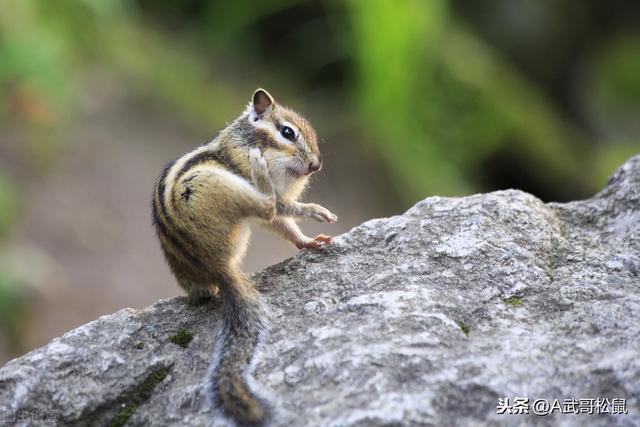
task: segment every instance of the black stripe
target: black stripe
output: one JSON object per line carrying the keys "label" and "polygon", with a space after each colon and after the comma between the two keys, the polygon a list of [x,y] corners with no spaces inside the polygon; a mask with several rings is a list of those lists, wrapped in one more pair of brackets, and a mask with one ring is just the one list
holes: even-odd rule
{"label": "black stripe", "polygon": [[252,132],[252,136],[251,140],[255,146],[262,148],[269,148],[267,147],[275,148],[279,147],[279,143],[274,140],[269,132],[263,129],[257,129]]}
{"label": "black stripe", "polygon": [[157,187],[157,196],[160,206],[160,208],[164,216],[167,217],[166,212],[165,200],[166,178],[170,170],[176,161],[174,160],[167,164],[163,170],[158,182]]}
{"label": "black stripe", "polygon": [[[179,254],[194,267],[201,270],[205,268],[198,258],[189,250],[189,247],[195,249],[198,247],[197,242],[185,233],[174,233],[180,230],[167,213],[164,194],[166,190],[166,179],[171,167],[175,164],[175,160],[166,165],[158,181],[156,192],[153,199],[152,214],[152,219],[158,233],[167,240],[175,251]],[[160,208],[158,213],[158,203]]]}
{"label": "black stripe", "polygon": [[152,225],[155,227],[158,221],[158,216],[156,204],[156,201],[155,190],[153,195],[151,204],[152,220]]}
{"label": "black stripe", "polygon": [[254,127],[247,119],[236,124],[237,133],[239,134],[244,146],[264,148],[277,148],[281,145],[275,140],[270,132],[264,129]]}
{"label": "black stripe", "polygon": [[[169,227],[176,228],[167,217],[159,216],[157,214],[156,202],[154,198],[153,209],[156,220],[155,224],[158,235],[169,242],[174,252],[178,254],[194,268],[202,271],[205,267],[198,258],[193,255],[185,246],[174,233],[169,230]],[[169,258],[169,252],[163,248],[165,255]],[[184,234],[181,237],[186,238]],[[165,224],[166,220],[169,224]]]}
{"label": "black stripe", "polygon": [[[179,227],[172,221],[170,216],[168,215],[165,200],[166,182],[166,178],[171,168],[176,163],[173,161],[166,166],[161,175],[158,183],[157,192],[157,199],[160,206],[161,215],[160,218],[167,237],[178,251],[190,257],[200,265],[196,258],[195,259],[186,248],[184,244],[180,242],[180,238],[175,234],[169,231],[169,229],[179,231]],[[194,248],[198,247],[197,242],[189,237],[186,233],[181,233],[182,240],[184,240],[187,246]],[[156,221],[159,218],[156,210]]]}
{"label": "black stripe", "polygon": [[194,156],[188,160],[176,175],[175,182],[190,169],[203,163],[214,161],[222,165],[235,174],[248,179],[249,178],[230,157],[224,150],[217,150],[215,151],[204,151]]}

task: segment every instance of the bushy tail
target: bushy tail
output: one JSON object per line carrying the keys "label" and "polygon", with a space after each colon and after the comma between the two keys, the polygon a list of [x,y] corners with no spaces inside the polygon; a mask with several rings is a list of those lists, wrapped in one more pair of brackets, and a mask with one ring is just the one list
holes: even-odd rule
{"label": "bushy tail", "polygon": [[264,424],[268,417],[267,406],[249,388],[244,377],[250,374],[251,361],[264,327],[263,312],[259,302],[257,293],[250,282],[245,277],[237,278],[230,276],[220,284],[220,292],[222,299],[223,318],[219,337],[216,345],[212,381],[212,386],[214,401],[228,415],[235,419],[240,425],[253,426]]}

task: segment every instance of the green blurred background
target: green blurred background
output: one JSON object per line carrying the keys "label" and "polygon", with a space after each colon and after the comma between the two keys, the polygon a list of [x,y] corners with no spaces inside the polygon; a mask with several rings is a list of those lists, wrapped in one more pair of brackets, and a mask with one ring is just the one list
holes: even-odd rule
{"label": "green blurred background", "polygon": [[[25,352],[82,323],[124,307],[140,307],[179,293],[162,259],[150,225],[149,200],[154,180],[165,163],[205,141],[241,111],[255,87],[264,86],[279,100],[307,115],[322,138],[325,167],[307,196],[336,212],[342,220],[335,226],[303,224],[305,231],[338,234],[368,218],[399,213],[419,199],[432,195],[455,196],[507,188],[520,188],[550,202],[589,197],[604,185],[609,174],[640,147],[640,3],[620,0],[435,0],[217,1],[195,0],[0,0],[0,363]],[[246,270],[254,271],[296,253],[289,245],[265,233],[258,233],[246,262]]]}

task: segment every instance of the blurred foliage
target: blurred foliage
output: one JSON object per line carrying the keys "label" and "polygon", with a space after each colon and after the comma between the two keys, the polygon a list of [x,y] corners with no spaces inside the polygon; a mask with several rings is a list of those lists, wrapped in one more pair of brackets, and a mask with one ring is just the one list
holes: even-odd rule
{"label": "blurred foliage", "polygon": [[[219,1],[193,0],[0,0],[0,237],[6,238],[15,226],[24,178],[39,177],[63,150],[65,126],[81,119],[82,97],[91,96],[91,72],[105,70],[127,84],[127,88],[170,107],[182,121],[212,133],[237,115],[255,86],[263,86],[313,117],[324,138],[334,142],[333,156],[342,143],[360,144],[349,152],[372,151],[384,169],[372,172],[389,178],[404,206],[431,194],[454,195],[511,187],[521,188],[549,201],[585,197],[600,189],[613,170],[640,148],[640,3],[621,0],[485,0],[471,3],[461,0],[321,0]],[[17,284],[4,277],[0,268],[0,324],[11,342],[18,340],[17,325],[23,308]],[[16,166],[15,158],[27,159]]]}
{"label": "blurred foliage", "polygon": [[0,237],[6,235],[10,229],[16,216],[17,203],[17,198],[13,187],[7,177],[0,174]]}
{"label": "blurred foliage", "polygon": [[53,2],[38,0],[26,0],[22,1],[0,0],[0,111],[0,124],[12,124],[27,133],[25,150],[35,170],[52,162],[60,151],[61,137],[61,126],[71,117],[79,89],[78,81],[83,70],[84,61],[92,51],[96,37],[95,24],[103,21],[108,1],[68,0]]}
{"label": "blurred foliage", "polygon": [[[120,0],[0,0],[0,120],[26,128],[32,155],[48,157],[59,151],[56,131],[73,118],[87,69],[95,65],[114,70],[130,81],[133,88],[173,106],[194,125],[213,130],[235,115],[251,87],[263,85],[297,95],[300,100],[324,98],[318,103],[332,122],[331,131],[357,128],[363,148],[374,148],[401,196],[407,203],[430,194],[458,195],[501,186],[522,186],[546,199],[583,196],[596,191],[613,165],[638,149],[639,131],[636,118],[640,96],[640,44],[637,32],[614,34],[588,52],[582,100],[591,117],[580,117],[582,110],[567,111],[572,100],[558,100],[556,92],[544,90],[531,77],[538,75],[557,80],[553,73],[591,24],[599,9],[585,5],[576,24],[560,25],[573,2],[527,2],[517,15],[508,1],[486,0],[496,12],[489,21],[483,8],[446,0],[419,1],[351,0],[249,2],[142,0],[131,2]],[[547,45],[556,31],[563,36],[555,48]],[[502,27],[495,17],[513,20]],[[346,106],[338,115],[331,104]],[[548,62],[540,55],[548,51]]]}
{"label": "blurred foliage", "polygon": [[8,120],[8,114],[13,114],[30,124],[49,125],[58,120],[69,104],[73,87],[75,51],[77,45],[76,34],[71,31],[73,18],[77,15],[78,7],[70,7],[70,2],[60,2],[60,8],[51,7],[51,2],[27,0],[18,2],[5,0],[0,3],[3,11],[0,17],[0,85],[3,103],[2,120]]}
{"label": "blurred foliage", "polygon": [[600,183],[595,175],[584,175],[584,168],[597,162],[590,151],[587,136],[570,127],[557,109],[513,68],[500,54],[467,30],[453,17],[443,1],[418,2],[352,1],[359,73],[359,101],[365,120],[373,125],[372,140],[377,141],[405,194],[414,199],[426,193],[465,194],[474,189],[473,178],[481,173],[476,169],[494,152],[508,145],[520,153],[530,164],[530,172],[535,179],[549,186],[563,182],[585,191],[595,189]]}
{"label": "blurred foliage", "polygon": [[598,92],[601,92],[604,96],[611,97],[611,101],[629,104],[635,108],[640,108],[640,80],[638,77],[640,74],[640,34],[635,35],[631,34],[624,37],[620,37],[607,44],[606,48],[602,49],[601,55],[598,59],[596,72],[600,75],[600,79],[599,83],[601,87],[596,88]]}
{"label": "blurred foliage", "polygon": [[21,328],[25,315],[26,302],[25,297],[22,293],[22,289],[9,279],[0,274],[0,338],[16,349],[22,349],[22,341],[20,335]]}
{"label": "blurred foliage", "polygon": [[593,65],[589,77],[589,83],[592,88],[591,97],[587,101],[594,117],[592,119],[594,123],[615,138],[632,138],[640,133],[640,122],[638,118],[640,114],[640,64],[640,33],[617,36],[602,45],[594,56]]}
{"label": "blurred foliage", "polygon": [[[571,122],[562,111],[512,65],[507,57],[468,28],[452,3],[446,0],[389,2],[384,0],[307,2],[299,0],[281,0],[266,2],[149,1],[127,2],[120,0],[25,0],[18,2],[4,0],[0,28],[0,58],[1,118],[28,124],[36,153],[47,153],[46,147],[54,143],[55,134],[36,130],[61,125],[72,113],[87,65],[96,63],[120,71],[142,91],[173,105],[196,125],[212,127],[233,116],[246,97],[246,89],[264,81],[277,86],[309,87],[319,82],[324,93],[349,100],[358,118],[363,140],[373,143],[402,197],[408,201],[434,193],[454,195],[480,190],[486,185],[486,166],[497,153],[506,153],[527,166],[528,181],[536,181],[538,187],[552,194],[559,181],[578,194],[591,192],[603,183],[600,173],[584,174],[584,169],[604,170],[597,136]],[[639,96],[638,41],[631,35],[605,48],[594,62],[593,92],[598,104],[615,120],[629,110],[618,111],[618,106],[636,105]],[[635,149],[636,130],[612,150],[626,154]],[[543,8],[530,4],[533,21],[553,9],[548,2]],[[330,74],[335,78],[328,84],[317,76]],[[526,45],[533,49],[530,35]]]}
{"label": "blurred foliage", "polygon": [[[465,143],[459,139],[445,137],[453,131],[461,136],[460,127],[452,121],[477,121],[472,115],[462,118],[456,114],[475,102],[474,98],[451,82],[450,77],[437,68],[437,56],[443,40],[443,26],[448,14],[446,2],[439,0],[428,2],[395,2],[379,1],[363,2],[351,1],[357,81],[356,95],[371,141],[376,143],[395,176],[399,191],[414,199],[420,193],[439,191],[447,194],[467,192],[470,188],[461,171],[461,165],[455,163],[456,156],[473,156],[474,146],[465,151],[459,146],[446,144],[446,140]],[[496,131],[480,125],[480,132]],[[441,98],[446,99],[446,104],[438,103]]]}

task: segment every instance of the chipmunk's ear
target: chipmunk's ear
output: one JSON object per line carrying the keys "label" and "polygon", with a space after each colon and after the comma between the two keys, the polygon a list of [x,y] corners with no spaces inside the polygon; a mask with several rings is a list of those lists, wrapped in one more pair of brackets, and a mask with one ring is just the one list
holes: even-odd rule
{"label": "chipmunk's ear", "polygon": [[252,99],[252,105],[253,109],[257,116],[262,116],[266,112],[273,106],[275,102],[273,98],[266,90],[259,88],[254,93]]}

